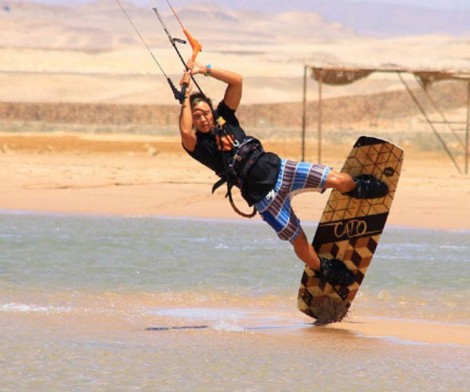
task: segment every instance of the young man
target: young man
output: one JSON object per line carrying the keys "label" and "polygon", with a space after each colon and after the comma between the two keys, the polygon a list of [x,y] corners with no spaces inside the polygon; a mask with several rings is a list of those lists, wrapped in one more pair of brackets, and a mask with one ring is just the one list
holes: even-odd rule
{"label": "young man", "polygon": [[[187,64],[190,71],[184,73],[181,83],[188,84],[180,115],[180,129],[182,144],[185,150],[195,159],[215,172],[218,176],[227,180],[239,187],[243,197],[276,232],[280,239],[289,241],[293,246],[297,256],[323,279],[333,285],[348,286],[354,282],[354,276],[340,260],[319,258],[308,240],[291,206],[290,199],[294,192],[308,190],[320,192],[328,188],[333,188],[356,198],[371,198],[384,197],[388,192],[388,186],[372,176],[364,175],[354,178],[345,173],[339,173],[326,166],[282,159],[273,153],[265,152],[258,140],[247,136],[241,127],[235,114],[241,100],[243,81],[238,73],[190,62]],[[200,93],[191,94],[191,75],[202,74],[214,78],[227,85],[223,99],[214,112],[210,99]]]}

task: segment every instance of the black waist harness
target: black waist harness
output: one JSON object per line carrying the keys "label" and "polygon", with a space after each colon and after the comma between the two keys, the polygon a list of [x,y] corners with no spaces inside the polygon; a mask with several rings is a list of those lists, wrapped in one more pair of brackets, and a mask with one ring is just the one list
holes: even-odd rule
{"label": "black waist harness", "polygon": [[[251,168],[256,162],[265,152],[260,141],[252,137],[246,137],[241,142],[236,139],[231,131],[229,126],[221,118],[216,129],[216,134],[218,138],[224,166],[224,173],[219,173],[221,179],[214,184],[212,189],[212,193],[223,184],[227,182],[227,196],[233,208],[240,216],[251,218],[257,213],[254,207],[252,212],[248,214],[242,212],[234,204],[231,192],[232,187],[236,185],[242,190],[243,184]],[[230,150],[225,147],[221,141],[224,137],[229,140],[231,145]]]}
{"label": "black waist harness", "polygon": [[229,162],[229,165],[238,179],[242,181],[245,179],[247,174],[251,168],[256,162],[259,157],[264,154],[264,150],[261,143],[258,139],[249,137],[236,147],[234,147],[234,154],[231,162]]}

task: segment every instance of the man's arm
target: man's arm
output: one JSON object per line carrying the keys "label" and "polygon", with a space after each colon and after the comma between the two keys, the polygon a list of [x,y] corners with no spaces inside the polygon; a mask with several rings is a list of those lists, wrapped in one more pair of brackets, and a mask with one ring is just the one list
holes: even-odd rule
{"label": "man's arm", "polygon": [[185,96],[183,103],[181,107],[180,115],[179,124],[181,139],[183,146],[189,151],[194,151],[196,144],[196,135],[193,126],[192,113],[190,105],[190,100],[189,98],[191,90],[191,81],[190,74],[186,71],[181,82],[181,83],[185,82],[188,83],[188,87],[186,91]]}
{"label": "man's arm", "polygon": [[[221,69],[216,69],[190,62],[188,64],[191,74],[204,74],[212,77],[227,84],[223,100],[226,106],[235,111],[238,107],[241,101],[242,94],[243,80],[242,76],[234,72]],[[192,113],[189,100],[189,96],[192,88],[191,80],[191,76],[189,72],[185,72],[181,83],[187,83],[188,85],[184,101],[181,107],[180,117],[179,122],[181,139],[184,147],[189,151],[194,151],[197,141],[196,134],[193,128],[193,124]]]}
{"label": "man's arm", "polygon": [[[192,69],[192,74],[203,74],[214,78],[227,84],[228,85],[225,91],[225,94],[223,99],[225,104],[232,110],[237,110],[241,101],[242,95],[243,80],[242,76],[234,72],[222,69],[217,68],[213,68],[209,66],[203,66],[194,62]],[[190,63],[189,67],[191,68]]]}

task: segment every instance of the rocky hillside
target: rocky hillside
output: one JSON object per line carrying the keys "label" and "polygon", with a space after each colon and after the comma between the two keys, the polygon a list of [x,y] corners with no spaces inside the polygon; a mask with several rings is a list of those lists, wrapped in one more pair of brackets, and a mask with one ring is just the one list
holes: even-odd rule
{"label": "rocky hillside", "polygon": [[[10,122],[34,122],[103,126],[146,127],[147,131],[157,133],[162,130],[175,128],[179,110],[178,105],[126,105],[67,103],[14,103],[2,102],[0,106],[0,121],[4,123],[3,130],[9,127],[4,125]],[[397,121],[421,115],[407,92],[403,90],[350,97],[330,98],[323,101],[323,119],[325,126],[343,129],[364,125],[373,126],[381,122]],[[302,123],[302,103],[283,103],[279,104],[262,104],[242,105],[239,111],[239,118],[247,129],[284,130],[299,130]],[[465,108],[467,89],[466,83],[444,82],[436,84],[429,93],[442,110],[450,112]],[[315,126],[318,116],[318,102],[308,102],[307,119],[310,126]],[[437,111],[428,104],[427,109],[431,113]],[[426,101],[423,91],[415,92]]]}

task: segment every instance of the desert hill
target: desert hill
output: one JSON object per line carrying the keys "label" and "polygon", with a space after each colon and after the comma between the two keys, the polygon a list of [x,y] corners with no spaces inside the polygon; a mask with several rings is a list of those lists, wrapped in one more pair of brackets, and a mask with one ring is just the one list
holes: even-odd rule
{"label": "desert hill", "polygon": [[[25,1],[8,1],[2,0],[0,5],[3,5],[0,17],[4,33],[0,38],[0,46],[45,49],[70,49],[87,51],[112,50],[128,46],[141,45],[138,36],[132,31],[123,14],[114,0],[99,0],[79,5],[62,6],[36,3]],[[235,45],[244,45],[249,51],[261,46],[299,42],[316,31],[321,31],[321,39],[332,39],[343,38],[353,35],[351,31],[335,23],[329,22],[317,13],[284,12],[267,17],[258,13],[227,9],[216,5],[189,5],[180,10],[179,15],[189,30],[196,32],[199,40],[209,47],[218,48],[224,51]],[[123,6],[149,45],[157,47],[167,47],[168,40],[156,16],[152,10],[155,4],[138,5],[129,1],[121,1]],[[162,7],[160,12],[171,33],[176,37],[183,35],[168,7]]]}
{"label": "desert hill", "polygon": [[[172,105],[142,105],[120,104],[15,102],[14,102],[0,102],[0,121],[7,130],[7,124],[42,123],[49,125],[43,129],[57,129],[69,125],[78,125],[81,130],[108,132],[143,133],[157,135],[176,134],[179,107],[176,103]],[[323,101],[322,109],[324,126],[331,130],[346,131],[374,128],[374,132],[384,132],[406,133],[412,128],[416,131],[422,131],[427,127],[418,109],[407,92],[398,90],[388,92],[342,97],[328,98]],[[242,106],[239,110],[239,116],[246,129],[263,132],[264,136],[293,137],[302,127],[302,102],[296,102],[270,104],[261,103]],[[457,119],[465,114],[467,89],[465,83],[451,82],[438,83],[428,93],[441,110],[446,113],[448,119]],[[318,102],[308,103],[307,120],[310,128],[315,128],[319,110]],[[425,105],[426,110],[437,119],[439,114],[426,98],[424,91],[415,93]],[[14,125],[10,125],[10,130],[16,129]]]}
{"label": "desert hill", "polygon": [[[3,130],[19,129],[23,123],[72,124],[95,127],[124,126],[121,130],[130,131],[132,127],[144,127],[138,132],[155,133],[175,130],[174,119],[178,109],[165,80],[114,0],[105,0],[62,6],[42,4],[21,0],[0,0],[0,21],[2,28],[0,39],[0,114]],[[335,13],[322,2],[317,2],[322,13],[268,9],[263,13],[208,4],[179,6],[178,12],[187,27],[203,45],[203,51],[198,58],[202,62],[239,71],[244,77],[244,96],[240,116],[249,128],[271,133],[298,130],[302,121],[302,80],[304,64],[365,64],[371,66],[390,64],[422,69],[470,70],[470,49],[465,36],[435,35],[376,39],[359,35],[350,28],[333,20]],[[324,121],[327,127],[339,130],[372,127],[376,129],[399,129],[422,128],[423,119],[396,76],[376,74],[350,86],[324,87]],[[183,68],[151,8],[156,2],[145,2],[144,7],[128,1],[121,1],[127,12],[173,81],[177,83]],[[463,84],[441,82],[432,87],[436,100],[454,115],[461,115],[465,104],[466,90]],[[308,86],[308,125],[315,127],[317,115],[317,84],[311,79]],[[201,77],[200,83],[206,93],[217,101],[223,95],[223,86],[212,79]],[[176,36],[181,37],[181,29],[167,7],[162,6],[160,11],[170,31]],[[179,46],[183,56],[189,57],[191,50],[186,46]],[[366,4],[358,3],[356,11],[368,9]],[[48,125],[39,129],[57,129],[56,125]]]}

